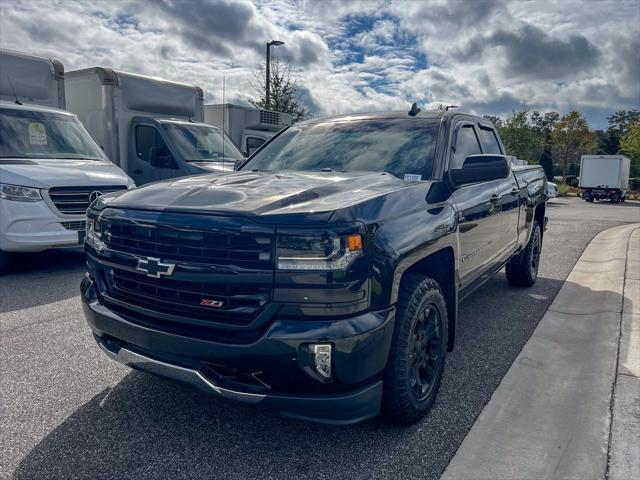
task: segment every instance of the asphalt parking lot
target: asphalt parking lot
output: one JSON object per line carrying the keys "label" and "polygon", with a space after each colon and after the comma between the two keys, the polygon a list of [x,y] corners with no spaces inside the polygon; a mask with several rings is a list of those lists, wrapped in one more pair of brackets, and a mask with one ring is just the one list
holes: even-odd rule
{"label": "asphalt parking lot", "polygon": [[350,427],[323,426],[282,418],[273,412],[219,400],[198,391],[134,371],[108,360],[97,348],[82,317],[78,291],[84,268],[82,251],[62,251],[20,256],[14,272],[0,279],[0,347],[1,389],[0,478],[322,478],[438,478],[475,420],[537,324],[590,239],[601,230],[625,223],[640,222],[640,204],[588,204],[578,199],[555,199],[548,206],[549,223],[544,245],[539,280],[533,288],[522,290],[510,287],[500,273],[462,304],[456,348],[449,356],[439,398],[427,418],[410,428],[398,428],[377,420]]}

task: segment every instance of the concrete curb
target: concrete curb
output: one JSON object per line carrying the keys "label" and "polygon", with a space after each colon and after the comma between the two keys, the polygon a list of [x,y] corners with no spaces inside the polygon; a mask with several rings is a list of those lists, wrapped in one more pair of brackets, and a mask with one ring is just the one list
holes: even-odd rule
{"label": "concrete curb", "polygon": [[611,437],[609,457],[608,479],[613,480],[640,479],[640,228],[631,233],[626,264],[623,308],[618,357],[618,367],[613,395]]}
{"label": "concrete curb", "polygon": [[[613,409],[613,429],[611,419],[611,403],[619,364],[633,368],[638,348],[629,340],[620,345],[620,352],[626,351],[624,359],[618,362],[619,342],[623,305],[638,309],[638,298],[624,287],[635,288],[634,281],[625,280],[628,259],[634,255],[629,249],[632,232],[637,239],[640,223],[614,228],[601,232],[588,245],[529,340],[520,353],[476,421],[442,476],[441,480],[484,479],[555,479],[559,478],[602,479],[607,475],[610,435],[612,444],[610,473],[612,478],[620,471],[618,478],[629,478],[625,468],[633,472],[634,434],[628,425],[638,421],[638,410],[634,410],[634,386],[624,379],[619,385],[621,413]],[[630,321],[629,332],[636,331]],[[638,337],[629,333],[629,339]]]}

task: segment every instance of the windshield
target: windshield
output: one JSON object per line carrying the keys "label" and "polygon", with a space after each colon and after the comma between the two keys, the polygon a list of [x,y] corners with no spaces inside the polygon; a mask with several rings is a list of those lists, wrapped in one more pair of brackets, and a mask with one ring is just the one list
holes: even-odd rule
{"label": "windshield", "polygon": [[102,151],[96,144],[77,118],[71,115],[53,112],[35,111],[7,108],[2,108],[0,112],[0,157],[25,158],[78,159],[108,160]]}
{"label": "windshield", "polygon": [[188,161],[205,162],[218,162],[227,161],[234,162],[239,159],[244,159],[244,157],[231,141],[227,135],[223,135],[221,130],[210,126],[163,123],[169,136],[180,156]]}
{"label": "windshield", "polygon": [[255,154],[242,168],[242,170],[279,170],[318,171],[322,170],[387,172],[404,179],[406,175],[419,175],[420,177],[408,177],[414,180],[427,179],[431,178],[433,163],[434,150],[439,124],[438,120],[416,119],[380,119],[382,120],[335,121],[310,124],[290,127]]}

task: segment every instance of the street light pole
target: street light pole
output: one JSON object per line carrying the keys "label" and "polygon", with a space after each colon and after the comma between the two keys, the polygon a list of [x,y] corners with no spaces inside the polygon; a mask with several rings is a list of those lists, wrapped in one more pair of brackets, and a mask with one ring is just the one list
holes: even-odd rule
{"label": "street light pole", "polygon": [[265,91],[265,109],[269,110],[271,106],[270,91],[270,47],[284,45],[284,42],[275,40],[271,40],[273,41],[266,43],[266,68]]}

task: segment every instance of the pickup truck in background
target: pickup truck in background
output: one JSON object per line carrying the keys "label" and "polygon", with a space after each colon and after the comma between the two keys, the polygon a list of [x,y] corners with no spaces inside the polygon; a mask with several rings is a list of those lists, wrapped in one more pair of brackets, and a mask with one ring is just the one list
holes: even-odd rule
{"label": "pickup truck in background", "polygon": [[342,424],[357,422],[381,414],[393,422],[409,425],[422,417],[433,404],[441,381],[447,352],[454,348],[458,303],[505,265],[507,278],[515,287],[529,287],[536,281],[546,219],[546,177],[541,166],[511,168],[495,127],[485,119],[451,110],[416,112],[360,114],[301,122],[280,132],[234,172],[177,179],[99,198],[88,210],[87,239],[88,271],[81,285],[84,312],[98,344],[108,356],[131,367],[179,380],[228,399],[274,407],[285,415],[313,421]]}

